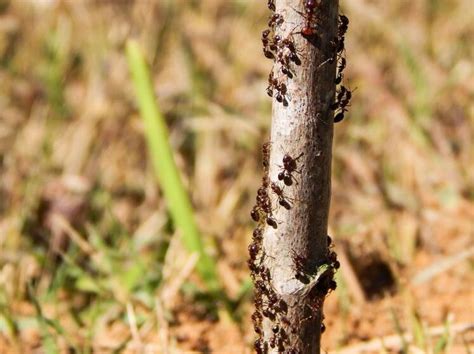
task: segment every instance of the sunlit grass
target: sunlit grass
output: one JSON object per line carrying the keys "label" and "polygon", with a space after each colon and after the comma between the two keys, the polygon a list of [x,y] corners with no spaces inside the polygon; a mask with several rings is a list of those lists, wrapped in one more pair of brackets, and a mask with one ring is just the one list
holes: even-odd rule
{"label": "sunlit grass", "polygon": [[130,40],[127,45],[127,55],[136,93],[137,100],[144,126],[144,131],[148,146],[149,155],[156,175],[164,194],[167,205],[175,225],[181,233],[185,245],[190,252],[197,252],[199,256],[197,269],[211,292],[220,290],[215,264],[211,257],[206,253],[202,239],[196,224],[193,210],[189,196],[183,184],[177,167],[174,161],[172,148],[169,142],[169,135],[164,118],[158,108],[148,68],[138,43]]}

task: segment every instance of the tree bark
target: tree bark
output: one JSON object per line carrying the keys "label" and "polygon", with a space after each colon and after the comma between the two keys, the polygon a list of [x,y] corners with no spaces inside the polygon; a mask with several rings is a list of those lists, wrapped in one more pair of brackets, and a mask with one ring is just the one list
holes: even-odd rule
{"label": "tree bark", "polygon": [[[273,80],[278,79],[272,87],[279,86],[277,93],[273,92],[271,138],[271,149],[267,170],[270,187],[272,182],[280,187],[284,194],[269,193],[273,210],[263,218],[270,217],[277,224],[260,226],[263,233],[261,262],[263,271],[269,270],[270,277],[264,277],[260,287],[256,281],[256,301],[263,302],[260,339],[255,344],[256,352],[289,353],[320,353],[320,336],[323,317],[322,306],[327,293],[335,288],[333,277],[335,270],[329,259],[327,228],[330,202],[331,168],[334,110],[330,108],[334,102],[336,90],[335,80],[337,63],[335,46],[338,34],[338,0],[318,0],[313,14],[308,18],[307,1],[277,0],[268,2],[275,5],[274,13],[282,15],[282,19],[273,27],[274,35],[281,39],[290,38],[293,42],[300,61],[292,62],[290,78],[281,74],[283,65],[275,54],[275,63],[272,70]],[[284,155],[291,156],[297,168],[285,172]],[[312,26],[316,34],[303,35],[304,29],[308,30]],[[286,85],[286,94],[281,97],[281,81]],[[279,202],[282,198],[290,204],[290,208],[283,207]],[[287,180],[282,179],[282,174],[286,174]]]}

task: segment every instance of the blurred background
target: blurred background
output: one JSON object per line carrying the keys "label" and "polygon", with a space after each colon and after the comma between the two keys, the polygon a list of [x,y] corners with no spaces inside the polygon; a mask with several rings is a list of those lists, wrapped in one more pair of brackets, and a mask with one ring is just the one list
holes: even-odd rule
{"label": "blurred background", "polygon": [[[263,57],[260,38],[270,13],[264,0],[122,0],[116,1],[0,0],[0,353],[218,352],[250,353],[254,337],[250,316],[254,308],[248,283],[247,250],[254,225],[249,216],[262,173],[260,147],[269,137],[271,103],[265,92],[271,62]],[[474,146],[474,45],[474,3],[470,0],[403,0],[399,1],[343,0],[340,5],[351,21],[346,39],[347,63],[345,81],[355,92],[347,119],[335,126],[333,178],[330,231],[342,264],[337,289],[326,301],[323,349],[329,352],[467,353],[474,344]],[[195,270],[196,258],[186,251],[179,231],[172,221],[149,156],[125,50],[127,39],[136,38],[151,68],[154,91],[169,129],[170,143],[207,253],[216,260],[219,278],[232,304],[230,310],[216,305]]]}

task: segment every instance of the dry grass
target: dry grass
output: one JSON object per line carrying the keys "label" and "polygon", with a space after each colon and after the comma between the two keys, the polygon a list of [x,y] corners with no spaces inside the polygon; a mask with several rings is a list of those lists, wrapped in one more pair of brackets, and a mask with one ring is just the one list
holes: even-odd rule
{"label": "dry grass", "polygon": [[[264,1],[191,0],[159,1],[0,1],[0,297],[0,353],[65,351],[68,347],[80,352],[172,352],[184,350],[228,352],[250,352],[253,334],[249,321],[252,303],[247,295],[236,307],[232,320],[200,292],[200,282],[193,271],[196,258],[185,253],[172,226],[146,155],[142,124],[138,116],[123,47],[128,38],[138,38],[153,66],[156,94],[169,125],[175,156],[195,206],[196,217],[210,252],[216,257],[228,294],[236,300],[248,275],[245,263],[252,225],[248,215],[260,177],[259,147],[269,134],[270,102],[264,90],[270,63],[262,56],[259,38],[268,14]],[[356,89],[348,120],[336,126],[331,232],[346,260],[336,293],[327,299],[324,348],[333,350],[390,335],[384,346],[355,348],[353,352],[405,351],[415,353],[466,353],[473,343],[474,301],[473,245],[474,241],[474,57],[473,53],[474,17],[471,0],[378,1],[356,0],[341,2],[351,22],[347,43],[348,68],[345,79]]]}

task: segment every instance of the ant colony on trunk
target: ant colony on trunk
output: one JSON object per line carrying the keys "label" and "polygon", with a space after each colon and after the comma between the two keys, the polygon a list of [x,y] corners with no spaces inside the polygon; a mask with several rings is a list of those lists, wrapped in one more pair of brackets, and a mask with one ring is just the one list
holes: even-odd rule
{"label": "ant colony on trunk", "polygon": [[[340,264],[334,251],[332,238],[328,235],[326,257],[322,264],[314,264],[308,256],[291,251],[291,258],[295,279],[305,284],[316,282],[309,293],[310,303],[306,305],[303,316],[298,323],[291,323],[287,315],[289,306],[272,287],[272,271],[266,266],[265,258],[270,256],[266,254],[263,244],[264,230],[269,227],[277,231],[280,223],[275,216],[275,211],[290,212],[298,201],[291,194],[292,188],[299,184],[297,176],[301,175],[303,167],[300,160],[305,153],[294,154],[284,153],[275,181],[271,180],[269,175],[270,165],[271,142],[265,142],[262,147],[262,162],[264,174],[262,178],[262,183],[257,192],[256,202],[250,213],[251,218],[258,224],[253,232],[252,241],[248,248],[249,255],[248,264],[255,287],[254,299],[255,303],[255,311],[251,316],[257,337],[254,343],[254,348],[257,353],[266,353],[271,349],[287,353],[299,353],[290,344],[287,332],[296,333],[296,329],[302,322],[315,319],[321,309],[325,297],[337,287],[334,276]],[[296,76],[297,67],[301,65],[303,49],[296,46],[295,35],[301,35],[305,40],[303,45],[310,45],[320,50],[320,37],[321,21],[318,10],[323,0],[302,0],[302,11],[293,10],[304,18],[299,29],[283,36],[280,29],[285,22],[283,14],[277,12],[275,0],[267,0],[267,5],[271,13],[268,22],[268,28],[263,31],[261,35],[264,56],[273,61],[274,65],[268,77],[267,95],[275,99],[273,104],[281,104],[285,107],[289,106],[291,99],[288,88],[288,82]],[[352,91],[343,85],[344,73],[346,63],[344,42],[349,22],[345,15],[339,15],[337,21],[337,35],[330,42],[331,52],[328,59],[322,62],[319,67],[327,63],[336,63],[336,72],[334,82],[337,87],[333,100],[329,105],[330,110],[334,112],[334,123],[342,121],[352,99]],[[262,324],[265,318],[271,322],[271,336],[264,338]],[[320,329],[322,334],[326,327],[323,322]]]}

